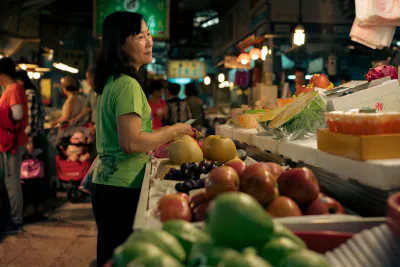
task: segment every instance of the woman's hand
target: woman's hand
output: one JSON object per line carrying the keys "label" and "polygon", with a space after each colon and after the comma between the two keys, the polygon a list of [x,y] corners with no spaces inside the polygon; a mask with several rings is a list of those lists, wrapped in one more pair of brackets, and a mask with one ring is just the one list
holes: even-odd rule
{"label": "woman's hand", "polygon": [[190,124],[180,123],[178,123],[172,126],[172,127],[175,133],[176,133],[176,137],[178,137],[186,135],[191,135],[192,133],[192,128]]}

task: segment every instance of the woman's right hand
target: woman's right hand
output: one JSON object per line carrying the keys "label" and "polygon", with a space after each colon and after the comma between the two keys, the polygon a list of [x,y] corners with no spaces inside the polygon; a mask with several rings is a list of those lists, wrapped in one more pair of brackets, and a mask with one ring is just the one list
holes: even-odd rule
{"label": "woman's right hand", "polygon": [[177,138],[178,137],[186,135],[191,135],[192,133],[192,129],[191,125],[183,123],[177,123],[171,127],[174,132],[175,132]]}

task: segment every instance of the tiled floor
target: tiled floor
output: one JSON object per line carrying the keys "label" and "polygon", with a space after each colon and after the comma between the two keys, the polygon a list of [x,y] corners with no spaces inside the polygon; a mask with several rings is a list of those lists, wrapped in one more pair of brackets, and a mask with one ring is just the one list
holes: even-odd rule
{"label": "tiled floor", "polygon": [[97,231],[90,202],[75,204],[67,202],[65,194],[60,193],[55,201],[49,204],[53,206],[48,214],[51,220],[27,224],[24,227],[24,232],[14,235],[0,237],[0,267],[6,266],[15,267],[47,267],[51,266],[64,267],[70,266],[79,267],[85,267],[93,265],[96,255],[96,239]]}

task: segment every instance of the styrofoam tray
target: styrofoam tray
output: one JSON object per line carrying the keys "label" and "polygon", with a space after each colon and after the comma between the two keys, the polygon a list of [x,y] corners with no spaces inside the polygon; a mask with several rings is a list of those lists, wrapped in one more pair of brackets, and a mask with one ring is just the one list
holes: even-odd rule
{"label": "styrofoam tray", "polygon": [[257,134],[257,130],[255,129],[248,129],[238,128],[234,128],[233,131],[233,139],[238,141],[242,143],[245,143],[249,145],[253,145],[253,140],[252,140],[254,135]]}
{"label": "styrofoam tray", "polygon": [[[350,159],[329,154],[318,150],[316,139],[298,140],[287,142],[282,142],[267,136],[252,137],[254,145],[259,149],[268,151],[275,154],[281,155],[296,162],[304,162],[310,165],[321,168],[328,172],[332,173],[345,180],[351,179],[355,180],[364,185],[383,190],[400,190],[400,180],[399,176],[400,170],[400,159],[378,160],[373,160],[364,162]],[[233,127],[229,125],[221,125],[216,128],[221,128],[221,136],[226,132],[232,131],[238,131],[237,127]],[[232,136],[226,135],[225,136],[232,138]]]}

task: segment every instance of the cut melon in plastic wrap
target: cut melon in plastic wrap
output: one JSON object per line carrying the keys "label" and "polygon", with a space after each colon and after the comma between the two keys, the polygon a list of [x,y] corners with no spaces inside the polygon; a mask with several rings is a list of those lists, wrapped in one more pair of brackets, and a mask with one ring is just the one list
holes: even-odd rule
{"label": "cut melon in plastic wrap", "polygon": [[268,126],[273,119],[288,107],[288,105],[284,106],[281,106],[271,110],[263,115],[258,119],[258,125],[257,129],[259,132],[263,132],[268,131]]}
{"label": "cut melon in plastic wrap", "polygon": [[280,140],[281,139],[289,140],[298,139],[310,135],[315,134],[316,131],[325,124],[324,119],[324,113],[327,108],[327,104],[326,97],[315,91],[306,94],[300,97],[294,102],[287,106],[285,110],[280,113],[269,123],[268,128],[274,132]]}

